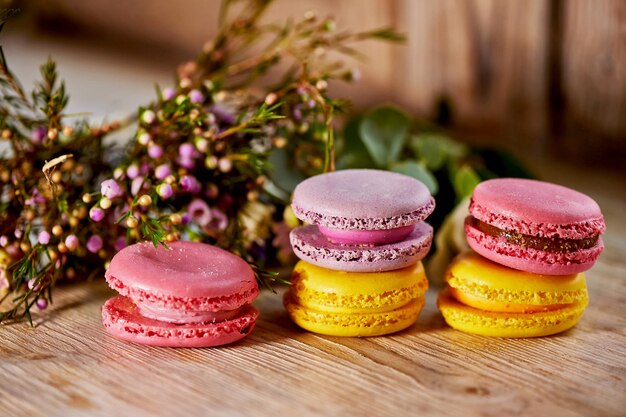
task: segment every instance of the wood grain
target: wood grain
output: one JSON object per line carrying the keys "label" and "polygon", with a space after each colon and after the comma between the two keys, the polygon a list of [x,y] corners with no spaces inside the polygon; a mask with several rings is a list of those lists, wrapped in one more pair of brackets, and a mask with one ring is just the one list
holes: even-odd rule
{"label": "wood grain", "polygon": [[622,164],[626,162],[626,89],[626,2],[618,0],[599,1],[585,0],[565,1],[563,25],[562,74],[563,105],[562,130],[559,143],[560,147],[572,153],[589,157],[604,158],[608,155],[618,154],[623,157]]}
{"label": "wood grain", "polygon": [[398,28],[408,34],[408,43],[402,55],[398,57],[399,64],[398,91],[403,91],[402,98],[423,114],[433,115],[440,100],[447,100],[452,109],[452,122],[462,126],[479,127],[486,130],[499,130],[506,135],[508,129],[527,139],[521,132],[536,135],[545,128],[546,76],[545,54],[547,42],[547,16],[549,3],[540,1],[502,2],[487,0],[474,0],[468,1],[447,0],[443,1],[407,1],[399,3],[401,10],[398,14]]}
{"label": "wood grain", "polygon": [[626,224],[622,221],[626,192],[625,180],[616,174],[587,173],[583,178],[574,168],[552,164],[543,164],[538,169],[545,177],[582,190],[597,199],[607,217],[606,250],[593,270],[587,273],[591,302],[580,323],[568,332],[551,337],[521,340],[488,338],[465,334],[448,328],[435,307],[436,291],[430,290],[425,310],[414,327],[395,335],[362,339],[325,337],[301,331],[290,322],[281,306],[281,297],[264,292],[257,303],[262,313],[258,326],[247,339],[228,347],[200,349],[169,349],[127,344],[107,336],[100,322],[100,305],[114,293],[101,281],[65,287],[57,291],[54,307],[39,317],[37,329],[24,324],[1,325],[0,364],[0,416],[68,416],[72,415],[133,416],[175,415],[266,416],[288,415],[385,416],[413,415],[428,416],[623,416],[626,405],[626,318],[623,311],[626,298]]}

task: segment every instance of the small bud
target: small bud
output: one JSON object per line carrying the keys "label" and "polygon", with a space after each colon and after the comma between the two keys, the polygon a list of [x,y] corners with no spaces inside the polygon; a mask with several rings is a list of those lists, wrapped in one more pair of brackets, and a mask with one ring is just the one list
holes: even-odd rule
{"label": "small bud", "polygon": [[142,121],[147,124],[150,124],[154,122],[156,118],[156,117],[155,113],[151,110],[145,110],[142,114]]}
{"label": "small bud", "polygon": [[73,129],[72,127],[68,125],[63,128],[63,134],[67,137],[71,136],[73,133]]}
{"label": "small bud", "polygon": [[324,80],[318,80],[315,86],[316,86],[317,89],[321,91],[325,90],[328,86],[328,83]]}
{"label": "small bud", "polygon": [[51,176],[51,180],[55,183],[59,184],[62,180],[62,175],[60,171],[54,171]]}
{"label": "small bud", "polygon": [[58,254],[54,249],[50,248],[49,250],[48,248],[47,254],[49,258],[52,262],[56,261],[58,258]]}
{"label": "small bud", "polygon": [[49,140],[54,140],[57,138],[58,134],[58,130],[56,128],[52,128],[48,130],[47,136]]}
{"label": "small bud", "polygon": [[273,105],[277,101],[278,97],[277,94],[272,92],[267,95],[265,99],[265,104],[269,106]]}
{"label": "small bud", "polygon": [[66,237],[66,238],[64,243],[68,250],[72,252],[76,250],[77,249],[79,245],[79,241],[78,237],[72,234],[71,234]]}
{"label": "small bud", "polygon": [[76,272],[74,268],[70,267],[65,271],[65,275],[68,279],[72,279],[76,277]]}
{"label": "small bud", "polygon": [[8,129],[4,129],[2,132],[2,138],[6,140],[7,140],[11,139],[12,135],[12,132]]}
{"label": "small bud", "polygon": [[144,132],[139,135],[138,134],[137,141],[138,143],[144,146],[148,145],[148,144],[152,139],[151,135],[149,133],[145,132]]}
{"label": "small bud", "polygon": [[253,190],[247,193],[247,197],[248,201],[254,201],[258,200],[259,196],[259,194],[257,191]]}
{"label": "small bud", "polygon": [[61,253],[65,253],[69,250],[64,242],[60,242],[57,246],[57,250]]}
{"label": "small bud", "polygon": [[164,182],[168,184],[172,184],[176,182],[176,178],[172,175],[168,175],[164,180]]}
{"label": "small bud", "polygon": [[132,215],[126,219],[126,223],[129,228],[133,229],[137,227],[138,225],[138,220]]}
{"label": "small bud", "polygon": [[75,227],[79,224],[79,220],[78,218],[74,216],[70,216],[68,220],[68,222],[71,227]]}
{"label": "small bud", "polygon": [[272,139],[272,143],[273,141],[275,147],[281,149],[279,148],[284,148],[287,144],[287,139],[283,137],[275,137]]}
{"label": "small bud", "polygon": [[218,163],[220,171],[222,171],[224,173],[228,173],[232,168],[232,162],[230,159],[226,158],[221,158]]}
{"label": "small bud", "polygon": [[205,166],[209,169],[215,169],[218,165],[218,158],[213,155],[209,156],[205,159]]}
{"label": "small bud", "polygon": [[172,214],[169,217],[170,222],[175,225],[178,225],[182,223],[182,217],[180,214],[176,213]]}
{"label": "small bud", "polygon": [[111,200],[110,199],[106,197],[102,197],[100,200],[99,204],[101,208],[105,210],[110,208],[112,204]]}
{"label": "small bud", "polygon": [[91,203],[92,199],[92,196],[90,194],[86,193],[82,195],[82,201],[87,204]]}
{"label": "small bud", "polygon": [[52,229],[52,234],[55,236],[60,236],[63,232],[63,230],[61,226],[59,225],[54,225]]}
{"label": "small bud", "polygon": [[36,305],[39,310],[45,310],[48,306],[48,301],[42,298],[36,301]]}
{"label": "small bud", "polygon": [[140,205],[144,207],[148,207],[151,206],[152,202],[152,198],[148,195],[144,195],[140,197],[138,201]]}
{"label": "small bud", "polygon": [[31,249],[31,245],[29,241],[24,241],[20,243],[20,248],[22,251],[23,252],[27,252]]}

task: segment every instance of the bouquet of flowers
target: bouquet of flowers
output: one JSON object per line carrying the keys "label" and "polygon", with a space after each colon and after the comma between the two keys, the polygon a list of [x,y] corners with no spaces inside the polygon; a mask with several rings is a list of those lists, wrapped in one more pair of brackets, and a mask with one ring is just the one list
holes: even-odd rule
{"label": "bouquet of flowers", "polygon": [[[294,221],[287,208],[291,185],[304,177],[333,169],[334,154],[333,119],[346,103],[327,96],[328,81],[336,79],[351,80],[355,74],[330,52],[358,56],[351,43],[366,39],[402,40],[390,28],[358,33],[336,30],[334,22],[309,11],[302,19],[281,24],[264,24],[261,19],[270,2],[255,0],[225,1],[220,16],[219,31],[194,61],[183,63],[177,70],[175,87],[156,90],[156,99],[125,120],[94,126],[65,113],[68,97],[52,60],[41,66],[42,79],[29,96],[17,81],[0,50],[0,135],[9,145],[0,161],[0,320],[26,318],[32,323],[31,308],[45,309],[52,300],[52,290],[58,281],[100,276],[115,252],[126,245],[147,239],[157,246],[178,239],[191,239],[215,244],[235,252],[254,265],[260,285],[268,287],[279,277],[265,270],[267,264],[288,257],[285,233]],[[133,128],[132,138],[124,148],[114,148],[105,141],[112,131]],[[273,75],[271,84],[267,85],[267,73]],[[292,174],[286,178],[281,173],[286,169]]]}

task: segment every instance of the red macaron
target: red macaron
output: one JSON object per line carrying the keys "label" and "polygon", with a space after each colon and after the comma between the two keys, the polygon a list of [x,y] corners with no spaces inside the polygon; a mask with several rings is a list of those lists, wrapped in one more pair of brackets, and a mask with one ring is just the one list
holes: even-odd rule
{"label": "red macaron", "polygon": [[598,204],[590,197],[577,191],[558,185],[540,181],[524,179],[502,178],[482,182],[474,189],[469,208],[470,213],[465,222],[467,241],[471,248],[486,258],[505,266],[533,273],[551,275],[562,275],[579,273],[591,268],[605,247],[600,235],[605,232],[605,222]]}
{"label": "red macaron", "polygon": [[203,347],[221,345],[234,342],[248,335],[254,327],[259,313],[250,303],[257,297],[259,291],[253,270],[244,260],[222,249],[202,243],[180,241],[169,243],[168,250],[162,246],[156,248],[150,243],[138,243],[125,248],[114,256],[105,274],[108,284],[121,294],[105,302],[102,311],[103,324],[108,332],[119,339],[148,345],[178,347]]}

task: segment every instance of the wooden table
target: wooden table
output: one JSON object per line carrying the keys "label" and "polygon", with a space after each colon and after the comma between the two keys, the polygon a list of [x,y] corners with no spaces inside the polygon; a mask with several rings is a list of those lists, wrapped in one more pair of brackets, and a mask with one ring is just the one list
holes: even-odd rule
{"label": "wooden table", "polygon": [[100,305],[113,294],[102,281],[65,287],[57,291],[54,306],[38,319],[37,329],[22,323],[0,326],[0,416],[106,415],[111,416],[188,415],[297,416],[320,415],[357,416],[409,415],[432,416],[626,416],[626,223],[622,220],[626,201],[626,187],[618,175],[586,173],[583,177],[572,170],[548,169],[550,179],[575,187],[595,197],[602,207],[607,219],[606,250],[593,270],[587,274],[591,302],[580,323],[572,330],[552,337],[522,340],[488,338],[465,334],[448,328],[435,307],[436,291],[430,291],[426,308],[413,328],[391,336],[362,339],[326,337],[305,332],[292,325],[282,308],[281,297],[265,292],[256,303],[263,314],[254,332],[242,342],[220,348],[192,349],[155,348],[124,343],[108,336],[100,322]]}

